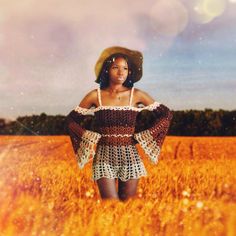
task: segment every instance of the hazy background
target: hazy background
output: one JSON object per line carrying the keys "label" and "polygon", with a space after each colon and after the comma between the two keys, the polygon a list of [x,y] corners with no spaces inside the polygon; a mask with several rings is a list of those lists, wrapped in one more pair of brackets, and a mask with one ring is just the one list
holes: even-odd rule
{"label": "hazy background", "polygon": [[235,109],[236,75],[236,0],[149,0],[141,1],[121,0],[117,1],[107,0],[92,1],[82,0],[49,0],[45,1],[27,0],[16,1],[10,0],[0,0],[0,117],[13,119],[21,115],[39,114],[44,112],[50,115],[59,114],[65,115],[76,106],[88,91],[97,87],[95,80],[94,66],[100,54],[104,48],[116,45],[142,51],[144,56],[143,77],[135,86],[148,92],[158,101],[163,103],[175,110],[182,109],[201,109],[208,108],[217,109],[221,108],[230,110]]}

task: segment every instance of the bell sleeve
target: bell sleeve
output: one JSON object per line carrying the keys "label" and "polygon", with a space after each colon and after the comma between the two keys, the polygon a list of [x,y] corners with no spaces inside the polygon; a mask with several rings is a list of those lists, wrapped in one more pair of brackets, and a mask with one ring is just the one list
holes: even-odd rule
{"label": "bell sleeve", "polygon": [[91,121],[93,117],[91,113],[91,109],[83,108],[78,106],[73,110],[66,116],[65,123],[65,128],[70,137],[70,138],[73,148],[78,165],[81,170],[87,162],[94,158],[96,151],[97,144],[101,137],[101,134],[95,131],[88,129],[85,124],[89,120],[91,125]]}
{"label": "bell sleeve", "polygon": [[[141,121],[146,119],[138,118],[139,117],[143,117],[138,115],[136,121],[136,125],[134,134],[134,138],[140,145],[151,162],[152,163],[157,164],[161,149],[163,143],[169,128],[171,121],[173,117],[173,112],[168,107],[163,104],[159,103],[156,101],[140,110],[145,113],[149,113],[145,116],[149,115],[148,124],[145,125],[145,128],[142,127]],[[139,120],[139,126],[137,124]]]}

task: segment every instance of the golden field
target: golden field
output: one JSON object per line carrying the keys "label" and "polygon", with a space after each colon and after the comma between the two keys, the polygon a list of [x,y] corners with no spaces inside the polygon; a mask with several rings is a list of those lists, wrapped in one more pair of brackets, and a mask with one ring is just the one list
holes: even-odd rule
{"label": "golden field", "polygon": [[77,165],[73,152],[69,136],[0,136],[0,235],[58,235],[62,236],[81,235],[126,235],[130,236],[145,235],[168,235],[175,236],[179,235],[196,236],[203,235],[236,236],[236,137],[185,137],[167,136],[163,145],[158,165],[151,164],[138,145],[137,146],[148,172],[148,177],[142,177],[139,183],[137,196],[124,202],[113,199],[107,200],[101,200],[97,186],[91,179],[91,169],[92,161],[87,164],[84,169],[80,170]]}

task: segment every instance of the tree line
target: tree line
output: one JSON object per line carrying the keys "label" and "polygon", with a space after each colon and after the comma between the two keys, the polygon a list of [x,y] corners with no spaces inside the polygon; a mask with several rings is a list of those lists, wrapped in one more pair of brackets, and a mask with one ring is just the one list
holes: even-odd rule
{"label": "tree line", "polygon": [[[174,111],[173,118],[169,128],[168,135],[181,136],[236,136],[236,110],[228,111],[221,109],[217,111],[210,109],[205,109],[204,111],[194,110],[190,110],[178,111]],[[61,115],[57,115],[53,116],[42,113],[40,115],[24,116],[19,117],[15,120],[8,122],[3,118],[0,118],[0,135],[68,135],[68,132],[65,127],[65,116]],[[139,115],[136,125],[137,129],[142,130],[150,126],[151,122],[153,122],[153,113],[143,110]],[[94,125],[95,123],[94,116],[90,115],[86,115],[80,123],[81,126],[87,129],[94,130]]]}

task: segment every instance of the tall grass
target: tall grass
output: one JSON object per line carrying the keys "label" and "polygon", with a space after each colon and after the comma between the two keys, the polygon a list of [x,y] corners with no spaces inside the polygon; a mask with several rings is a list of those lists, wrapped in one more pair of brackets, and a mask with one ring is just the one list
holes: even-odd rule
{"label": "tall grass", "polygon": [[136,196],[124,202],[113,199],[101,200],[97,186],[91,179],[91,162],[86,165],[84,169],[80,170],[77,165],[73,154],[71,144],[68,136],[0,136],[0,235],[93,235],[205,235],[225,235],[232,236],[236,235],[236,157],[236,138],[178,137],[167,137],[164,144],[158,165],[151,164],[141,148],[137,145],[149,175],[140,179]]}

